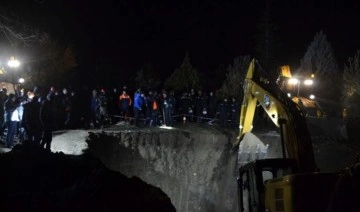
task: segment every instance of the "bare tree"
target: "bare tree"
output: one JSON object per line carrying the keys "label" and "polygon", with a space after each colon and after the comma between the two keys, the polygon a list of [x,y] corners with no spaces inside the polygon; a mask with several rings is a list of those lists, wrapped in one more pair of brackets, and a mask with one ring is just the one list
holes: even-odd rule
{"label": "bare tree", "polygon": [[222,98],[232,96],[237,98],[238,100],[243,98],[243,84],[246,74],[248,68],[250,63],[250,56],[240,56],[235,58],[233,64],[228,66],[227,70],[228,72],[226,76],[226,78],[222,86],[217,92],[217,97]]}
{"label": "bare tree", "polygon": [[30,46],[32,42],[38,41],[40,33],[37,30],[33,29],[27,25],[26,25],[22,22],[18,16],[13,13],[7,12],[8,11],[0,7],[0,31],[1,33],[10,43],[13,46],[20,44],[24,45],[25,46]]}

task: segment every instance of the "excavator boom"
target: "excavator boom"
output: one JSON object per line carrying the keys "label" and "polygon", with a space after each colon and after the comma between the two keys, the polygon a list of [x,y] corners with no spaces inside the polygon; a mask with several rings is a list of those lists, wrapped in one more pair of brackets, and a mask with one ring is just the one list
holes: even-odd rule
{"label": "excavator boom", "polygon": [[267,73],[263,70],[257,61],[253,59],[248,69],[244,85],[244,97],[241,108],[240,121],[240,128],[239,139],[241,140],[245,133],[251,132],[252,125],[257,103],[260,103],[264,110],[275,125],[280,128],[281,136],[284,149],[283,152],[284,156],[296,160],[300,172],[312,172],[317,169],[315,163],[311,139],[306,123],[304,113],[302,112],[300,107],[284,94],[276,84],[270,80]]}
{"label": "excavator boom", "polygon": [[310,211],[326,211],[330,202],[332,192],[338,178],[338,173],[319,173],[315,163],[311,138],[307,126],[305,115],[299,105],[292,100],[282,91],[278,85],[269,78],[267,72],[264,71],[256,60],[252,60],[248,70],[244,84],[244,97],[241,108],[239,141],[241,142],[245,134],[251,131],[254,115],[258,104],[260,104],[269,117],[276,126],[280,128],[280,132],[284,158],[268,158],[255,160],[239,166],[238,188],[239,204],[239,209],[241,212],[250,211],[282,211],[287,212]]}

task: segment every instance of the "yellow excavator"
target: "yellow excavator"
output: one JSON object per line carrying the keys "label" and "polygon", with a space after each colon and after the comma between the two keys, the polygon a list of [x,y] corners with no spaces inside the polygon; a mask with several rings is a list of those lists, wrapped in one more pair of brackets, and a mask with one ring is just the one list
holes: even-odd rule
{"label": "yellow excavator", "polygon": [[326,211],[333,191],[338,178],[338,173],[320,173],[315,163],[311,138],[305,118],[306,116],[301,107],[287,96],[275,82],[270,81],[267,74],[256,60],[251,61],[244,83],[244,97],[241,108],[239,140],[240,144],[245,135],[251,131],[255,112],[259,103],[271,120],[280,130],[282,158],[278,158],[255,160],[239,167],[238,188],[239,212],[248,211],[253,212],[257,211],[286,212],[309,211]]}

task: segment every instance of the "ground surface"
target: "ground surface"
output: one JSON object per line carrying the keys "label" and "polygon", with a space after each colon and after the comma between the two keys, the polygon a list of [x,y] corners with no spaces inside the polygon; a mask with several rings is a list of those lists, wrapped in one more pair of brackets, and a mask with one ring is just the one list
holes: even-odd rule
{"label": "ground surface", "polygon": [[[99,130],[74,130],[54,132],[52,147],[52,152],[61,152],[71,155],[81,155],[84,151],[88,151],[102,161],[106,167],[119,172],[129,177],[136,176],[150,184],[160,188],[167,194],[178,211],[232,211],[236,210],[237,201],[236,196],[236,170],[237,162],[246,162],[257,157],[265,157],[269,158],[281,156],[280,138],[277,129],[272,127],[262,127],[254,128],[254,132],[249,134],[243,142],[242,161],[237,161],[238,152],[234,152],[232,145],[236,140],[237,130],[225,130],[213,125],[179,124],[173,128],[137,128],[123,124],[119,124]],[[315,159],[321,171],[336,171],[344,169],[351,158],[359,149],[357,143],[339,139],[324,139],[318,136],[313,136],[313,142]],[[9,152],[7,148],[0,148],[1,152]],[[251,155],[244,154],[248,147]],[[267,151],[262,151],[269,144]],[[257,153],[257,146],[261,153]]]}

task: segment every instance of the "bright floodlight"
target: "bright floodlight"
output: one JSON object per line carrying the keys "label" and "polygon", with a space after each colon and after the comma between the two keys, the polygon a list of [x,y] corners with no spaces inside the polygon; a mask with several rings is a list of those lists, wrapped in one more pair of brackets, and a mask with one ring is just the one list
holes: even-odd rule
{"label": "bright floodlight", "polygon": [[19,66],[20,64],[20,62],[18,60],[14,59],[9,61],[8,62],[8,66],[10,67],[14,67],[15,68]]}
{"label": "bright floodlight", "polygon": [[299,80],[295,78],[290,78],[288,81],[289,84],[294,85],[298,84],[299,82]]}
{"label": "bright floodlight", "polygon": [[304,81],[304,85],[312,85],[313,84],[313,80],[311,79],[307,79]]}
{"label": "bright floodlight", "polygon": [[315,99],[315,95],[312,94],[308,97],[310,97],[310,99]]}
{"label": "bright floodlight", "polygon": [[291,93],[287,93],[287,96],[290,97],[291,97]]}
{"label": "bright floodlight", "polygon": [[22,84],[23,83],[25,82],[24,78],[19,78],[18,82]]}

